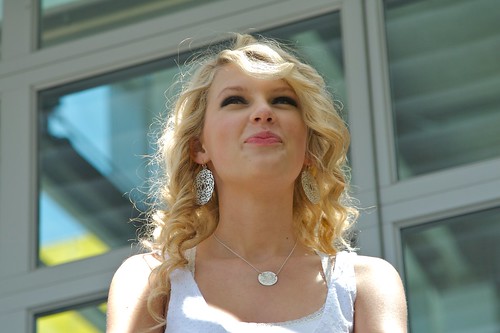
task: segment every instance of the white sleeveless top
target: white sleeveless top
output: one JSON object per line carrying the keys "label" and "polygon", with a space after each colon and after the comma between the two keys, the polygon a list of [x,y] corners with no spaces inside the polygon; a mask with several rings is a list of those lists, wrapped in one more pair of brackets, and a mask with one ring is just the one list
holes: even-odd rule
{"label": "white sleeveless top", "polygon": [[243,333],[247,332],[258,333],[352,333],[353,329],[354,303],[356,295],[356,285],[353,260],[356,253],[340,252],[336,255],[334,268],[329,256],[320,253],[322,264],[328,287],[327,296],[323,307],[317,311],[305,317],[290,321],[274,323],[257,323],[241,322],[224,312],[208,305],[202,295],[194,278],[194,262],[195,250],[187,252],[187,258],[189,262],[188,268],[178,269],[171,273],[171,292],[166,321],[165,333],[191,333],[195,332],[220,333]]}

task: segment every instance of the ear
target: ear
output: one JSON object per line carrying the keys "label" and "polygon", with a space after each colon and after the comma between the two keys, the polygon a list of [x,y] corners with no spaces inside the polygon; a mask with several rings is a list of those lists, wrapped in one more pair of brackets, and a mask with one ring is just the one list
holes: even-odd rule
{"label": "ear", "polygon": [[205,164],[209,161],[209,157],[207,152],[205,150],[199,138],[195,137],[197,138],[192,138],[190,141],[190,156],[192,160],[199,164]]}

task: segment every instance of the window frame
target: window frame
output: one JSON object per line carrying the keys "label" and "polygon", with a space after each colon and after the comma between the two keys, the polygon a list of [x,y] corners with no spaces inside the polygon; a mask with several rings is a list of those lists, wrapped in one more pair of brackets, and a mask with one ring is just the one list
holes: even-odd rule
{"label": "window frame", "polygon": [[375,144],[379,207],[384,258],[392,262],[403,263],[400,232],[402,228],[482,210],[498,206],[500,201],[500,157],[429,173],[398,181],[396,160],[395,141],[387,49],[385,29],[383,0],[364,0],[367,32],[370,86]]}

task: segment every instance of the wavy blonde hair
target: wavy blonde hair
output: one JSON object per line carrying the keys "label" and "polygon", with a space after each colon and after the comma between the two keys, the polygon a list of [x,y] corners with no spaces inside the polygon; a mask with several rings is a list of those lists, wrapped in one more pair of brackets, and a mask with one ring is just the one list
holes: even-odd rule
{"label": "wavy blonde hair", "polygon": [[208,92],[217,70],[224,65],[233,64],[249,75],[265,79],[284,79],[295,91],[302,107],[303,117],[308,129],[307,155],[311,163],[310,170],[320,187],[320,202],[314,205],[306,198],[299,179],[295,182],[294,197],[294,228],[298,241],[311,249],[333,255],[342,248],[351,249],[348,231],[356,218],[357,212],[348,193],[349,180],[346,159],[349,142],[349,134],[345,124],[339,115],[323,79],[315,69],[301,61],[289,50],[285,50],[284,46],[272,40],[237,34],[232,46],[196,61],[195,68],[188,83],[183,86],[163,131],[155,158],[162,171],[156,191],[157,205],[151,209],[149,231],[142,242],[150,250],[161,254],[162,262],[152,273],[152,290],[148,300],[148,307],[154,318],[160,322],[164,321],[165,313],[154,313],[152,304],[159,299],[167,303],[170,290],[169,274],[176,269],[187,265],[185,251],[194,247],[212,234],[218,223],[218,200],[216,192],[206,205],[200,206],[195,203],[194,179],[202,167],[192,160],[192,144],[202,133]]}

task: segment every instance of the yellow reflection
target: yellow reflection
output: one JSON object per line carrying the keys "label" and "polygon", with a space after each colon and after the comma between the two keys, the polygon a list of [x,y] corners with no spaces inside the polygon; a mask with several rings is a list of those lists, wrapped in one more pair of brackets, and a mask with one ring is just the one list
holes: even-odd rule
{"label": "yellow reflection", "polygon": [[97,307],[101,312],[106,313],[107,311],[107,303],[103,303],[101,304]]}
{"label": "yellow reflection", "polygon": [[101,331],[94,326],[83,317],[76,311],[68,311],[41,317],[37,319],[36,332],[39,333],[65,332],[78,333],[101,333]]}
{"label": "yellow reflection", "polygon": [[110,248],[95,235],[88,233],[80,236],[53,243],[52,244],[43,246],[40,250],[40,258],[43,263],[49,266],[56,265],[85,258],[102,254],[108,252]]}

